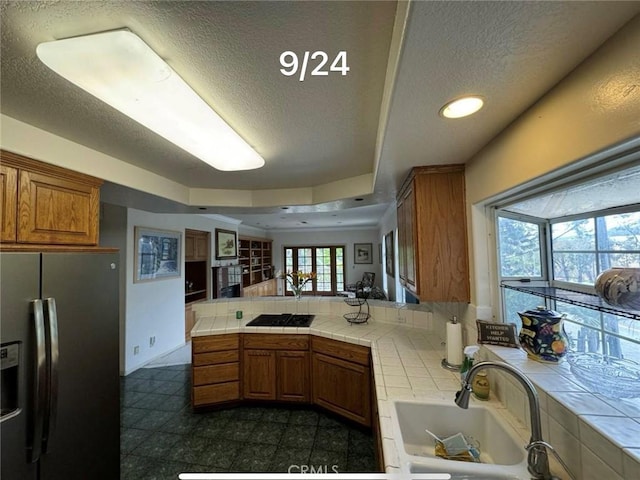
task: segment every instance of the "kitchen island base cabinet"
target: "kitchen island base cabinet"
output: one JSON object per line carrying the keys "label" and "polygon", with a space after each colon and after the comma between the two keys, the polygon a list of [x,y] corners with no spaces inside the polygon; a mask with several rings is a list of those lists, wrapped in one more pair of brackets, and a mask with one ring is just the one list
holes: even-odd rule
{"label": "kitchen island base cabinet", "polygon": [[365,347],[323,338],[314,337],[312,341],[312,399],[313,403],[324,408],[367,427],[371,427],[371,375],[369,355],[369,349]]}
{"label": "kitchen island base cabinet", "polygon": [[309,338],[305,335],[246,334],[243,338],[243,398],[250,400],[273,400],[306,403],[310,403],[309,370]]}
{"label": "kitchen island base cabinet", "polygon": [[279,351],[276,356],[278,377],[277,380],[277,389],[278,399],[284,401],[291,402],[310,403],[310,356],[308,351]]}
{"label": "kitchen island base cabinet", "polygon": [[268,350],[245,350],[243,356],[243,370],[244,374],[243,385],[243,395],[245,399],[260,400],[276,400],[276,352]]}
{"label": "kitchen island base cabinet", "polygon": [[193,408],[208,406],[240,400],[240,362],[239,349],[240,345],[238,333],[212,336],[194,337],[192,344],[192,404]]}
{"label": "kitchen island base cabinet", "polygon": [[240,400],[313,404],[366,427],[372,427],[372,390],[370,348],[321,337],[297,334],[270,334],[250,333],[197,336],[193,338],[192,397],[193,407],[211,407]]}

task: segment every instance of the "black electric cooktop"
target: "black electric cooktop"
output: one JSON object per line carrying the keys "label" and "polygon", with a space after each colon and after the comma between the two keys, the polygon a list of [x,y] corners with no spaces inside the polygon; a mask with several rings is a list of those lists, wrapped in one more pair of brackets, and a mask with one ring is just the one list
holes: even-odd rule
{"label": "black electric cooktop", "polygon": [[248,323],[247,326],[269,326],[292,327],[309,327],[314,318],[314,315],[306,314],[299,314],[284,313],[280,314],[262,314],[257,317]]}

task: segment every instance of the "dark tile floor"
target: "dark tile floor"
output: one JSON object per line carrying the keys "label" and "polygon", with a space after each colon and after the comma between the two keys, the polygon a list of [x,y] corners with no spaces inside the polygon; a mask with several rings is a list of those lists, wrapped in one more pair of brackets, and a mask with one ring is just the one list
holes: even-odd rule
{"label": "dark tile floor", "polygon": [[190,406],[190,364],[167,367],[140,369],[121,379],[121,480],[134,480],[177,479],[177,474],[183,472],[268,472],[285,473],[291,468],[291,473],[300,473],[300,469],[292,466],[312,466],[318,474],[321,467],[326,473],[340,472],[376,472],[374,440],[370,432],[344,422],[329,414],[309,408],[246,406],[199,414],[192,413]]}

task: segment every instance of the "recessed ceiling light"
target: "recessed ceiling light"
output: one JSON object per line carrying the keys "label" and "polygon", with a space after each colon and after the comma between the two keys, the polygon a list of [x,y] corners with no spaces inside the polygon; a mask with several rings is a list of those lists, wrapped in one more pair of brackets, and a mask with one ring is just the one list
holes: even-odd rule
{"label": "recessed ceiling light", "polygon": [[201,210],[205,210],[208,208],[204,207],[198,207],[200,211]]}
{"label": "recessed ceiling light", "polygon": [[477,112],[482,108],[484,101],[482,97],[478,96],[467,96],[452,101],[443,106],[439,113],[444,117],[453,119],[465,117]]}
{"label": "recessed ceiling light", "polygon": [[365,200],[362,198],[355,198],[354,200],[358,202]]}
{"label": "recessed ceiling light", "polygon": [[266,161],[235,131],[159,56],[138,36],[126,29],[39,43],[35,53],[44,64],[62,77],[208,164],[219,170],[228,171],[248,170],[262,167]]}
{"label": "recessed ceiling light", "polygon": [[281,209],[286,210],[290,209],[288,208],[290,207],[284,206],[282,207],[281,208]]}

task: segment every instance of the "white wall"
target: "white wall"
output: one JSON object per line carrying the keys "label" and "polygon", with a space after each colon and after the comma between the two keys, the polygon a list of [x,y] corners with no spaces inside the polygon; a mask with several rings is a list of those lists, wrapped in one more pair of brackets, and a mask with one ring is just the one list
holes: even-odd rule
{"label": "white wall", "polygon": [[[384,256],[381,268],[381,273],[384,279],[384,288],[389,300],[403,303],[404,299],[403,291],[399,281],[399,265],[397,235],[397,203],[393,201],[383,216],[379,224],[378,236],[382,239]],[[384,260],[387,254],[384,247],[384,238],[390,231],[393,235],[393,250],[391,253],[394,257],[394,274],[389,276],[386,272],[386,268]]]}
{"label": "white wall", "polygon": [[127,274],[126,261],[127,239],[126,240],[127,218],[127,209],[124,207],[102,203],[100,206],[100,242],[100,246],[105,247],[118,248],[120,259],[118,264],[119,272],[119,324],[120,350],[119,367],[121,372],[125,371],[124,349],[125,340],[126,296],[126,278]]}
{"label": "white wall", "polygon": [[[234,263],[238,260],[216,261],[214,252],[215,228],[237,231],[239,226],[232,220],[225,221],[224,217],[212,218],[201,215],[177,214],[157,214],[134,209],[103,204],[103,216],[100,230],[105,234],[101,239],[101,246],[114,246],[120,248],[123,259],[121,273],[121,373],[127,374],[154,359],[184,344],[184,314],[185,310],[184,295],[184,230],[188,228],[210,232],[211,243],[210,248],[212,258],[209,267],[213,265]],[[181,269],[181,277],[134,284],[134,230],[135,226],[178,231],[182,234]],[[155,335],[155,343],[152,348],[148,339]],[[134,346],[139,346],[139,353],[134,355]],[[253,234],[262,233],[255,230]],[[211,274],[207,281],[211,282]]]}
{"label": "white wall", "polygon": [[[273,241],[273,259],[276,270],[284,270],[283,246],[314,246],[341,245],[345,246],[346,284],[354,283],[362,279],[363,272],[374,272],[376,276],[375,285],[382,286],[381,278],[382,272],[379,253],[379,244],[382,240],[376,227],[368,229],[288,231],[280,231],[272,232],[271,237]],[[371,243],[373,247],[373,264],[354,264],[354,243]],[[279,281],[278,291],[282,295],[282,286]]]}
{"label": "white wall", "polygon": [[467,218],[470,242],[472,306],[467,312],[466,324],[469,338],[474,335],[476,318],[490,318],[498,315],[497,277],[492,232],[492,220],[483,206],[486,202],[514,191],[524,191],[592,165],[631,149],[638,148],[640,137],[640,92],[635,88],[640,74],[640,16],[638,15],[466,164]]}

